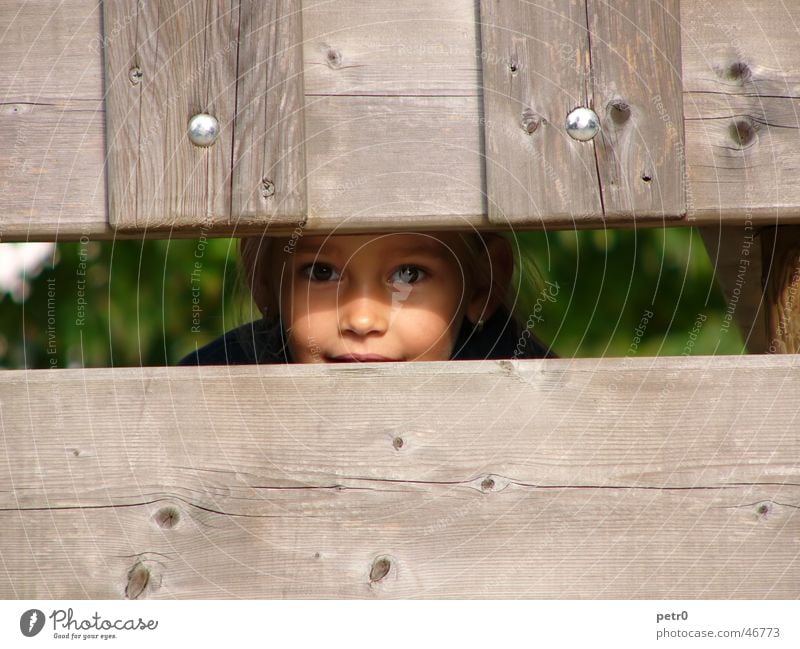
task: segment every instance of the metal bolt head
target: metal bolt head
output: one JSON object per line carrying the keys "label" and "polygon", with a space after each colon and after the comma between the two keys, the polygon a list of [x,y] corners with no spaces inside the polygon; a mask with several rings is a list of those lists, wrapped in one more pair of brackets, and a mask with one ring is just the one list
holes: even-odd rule
{"label": "metal bolt head", "polygon": [[206,147],[214,143],[219,135],[220,129],[219,123],[215,117],[211,115],[202,113],[193,116],[189,121],[188,130],[189,139],[197,146]]}
{"label": "metal bolt head", "polygon": [[566,129],[568,134],[574,139],[580,141],[588,141],[594,138],[600,130],[600,124],[598,116],[593,110],[583,107],[579,107],[570,112],[566,119]]}

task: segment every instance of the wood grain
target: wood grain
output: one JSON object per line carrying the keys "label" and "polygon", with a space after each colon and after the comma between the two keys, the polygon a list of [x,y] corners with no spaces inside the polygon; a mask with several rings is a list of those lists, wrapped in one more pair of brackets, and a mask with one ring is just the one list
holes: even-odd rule
{"label": "wood grain", "polygon": [[653,218],[664,221],[683,217],[686,213],[685,162],[681,68],[681,29],[679,0],[653,2],[596,0],[587,3],[592,73],[592,102],[603,126],[595,140],[597,163],[604,216],[624,216],[634,220]]}
{"label": "wood grain", "polygon": [[[469,126],[455,133],[464,146],[451,185],[429,182],[429,142],[399,142],[403,158],[417,161],[408,168],[410,201],[396,202],[403,189],[377,174],[347,202],[347,198],[330,200],[332,188],[348,197],[354,171],[336,159],[355,155],[348,124],[365,113],[352,96],[371,97],[370,111],[379,116],[369,130],[391,144],[394,122],[408,123],[408,97],[423,96],[446,111],[427,130],[435,142],[445,142],[455,134],[447,120],[478,120],[478,127],[489,130],[481,104],[480,68],[506,65],[486,41],[476,57],[479,39],[476,0],[439,3],[416,0],[411,4],[341,2],[338,14],[328,2],[304,2],[304,69],[308,107],[305,117],[310,132],[328,134],[316,140],[334,148],[325,150],[308,141],[309,159],[329,161],[308,172],[308,202],[323,200],[328,212],[317,210],[312,229],[333,230],[346,214],[346,228],[368,230],[402,227],[475,228],[503,227],[502,221],[488,219],[482,152],[482,135]],[[680,0],[687,176],[687,219],[667,225],[767,225],[800,221],[797,107],[800,62],[792,25],[800,24],[797,5],[779,0],[759,0],[757,11],[744,0]],[[11,17],[0,46],[0,135],[7,144],[7,154],[0,157],[0,236],[3,240],[141,237],[141,231],[115,232],[107,223],[104,129],[103,44],[130,38],[130,22],[100,24],[103,4],[76,0],[48,3],[37,0],[0,0],[0,15]],[[571,174],[556,187],[550,178],[541,212],[553,228],[661,226],[661,219],[633,221],[631,213],[574,219],[574,215],[597,214],[599,200],[589,201]],[[269,209],[251,216],[233,213],[229,220],[202,222],[206,236],[260,233],[273,214]],[[664,40],[666,23],[647,14],[657,3],[638,3],[634,14],[620,13],[621,4],[611,3],[605,11],[621,20],[641,20],[653,34],[652,48]],[[550,47],[579,71],[586,69],[584,45],[572,50],[550,34],[546,42],[519,38],[518,47]],[[512,129],[495,128],[495,136],[527,141],[550,131],[543,127],[529,137],[518,113],[503,115]],[[251,186],[260,168],[248,166],[237,200],[256,199]],[[149,227],[146,236],[197,236],[197,229],[173,230],[166,220],[161,231]],[[197,213],[217,210],[218,201],[185,196],[186,204]],[[147,200],[157,198],[162,184],[155,168],[143,170],[148,177]],[[356,163],[383,169],[392,161],[362,152]],[[172,184],[193,188],[198,177],[189,171]],[[638,168],[639,153],[618,158],[623,167]],[[215,19],[211,41],[219,41],[227,23]],[[116,186],[127,203],[130,181],[122,176]],[[553,102],[558,95],[544,87],[534,99]],[[476,114],[459,112],[473,97],[479,100]],[[109,52],[109,62],[122,68],[130,59]],[[629,120],[654,118],[655,113],[636,109]],[[135,126],[122,130],[110,127],[116,137],[131,138]],[[273,223],[275,233],[292,231],[294,223]],[[615,150],[634,146],[635,137],[614,142]],[[262,155],[259,148],[244,146],[237,154]],[[577,166],[592,175],[593,161],[588,158]],[[662,189],[665,204],[679,198]],[[650,61],[636,63],[649,77]],[[531,221],[514,227],[537,228],[543,224]],[[600,194],[600,180],[590,186],[597,199]],[[455,161],[455,151],[434,160]],[[561,95],[580,98],[579,88]],[[211,184],[221,180],[213,166]],[[440,202],[447,212],[430,212]],[[327,110],[313,112],[316,100]],[[393,200],[379,202],[385,190]],[[217,77],[214,87],[229,88]],[[523,179],[522,172],[500,171]],[[450,109],[444,109],[448,97],[455,99]],[[506,92],[504,110],[512,105]],[[224,57],[213,62],[229,65]]]}
{"label": "wood grain", "polygon": [[[664,3],[616,2],[502,2],[484,0],[481,4],[483,43],[488,56],[484,71],[489,219],[497,223],[585,221],[600,222],[606,217],[624,216],[629,222],[652,218],[662,221],[685,216],[679,0]],[[576,142],[565,134],[564,123],[568,113],[576,107],[592,107],[600,118],[601,130],[592,142]]]}
{"label": "wood grain", "polygon": [[762,277],[764,267],[762,260],[763,240],[759,232],[750,225],[739,227],[732,226],[722,227],[705,226],[699,229],[716,277],[727,301],[727,305],[720,331],[727,333],[734,322],[738,326],[748,351],[752,353],[766,353],[770,347],[766,323],[766,305],[763,294]]}
{"label": "wood grain", "polygon": [[484,129],[489,220],[498,225],[547,222],[554,219],[578,221],[602,217],[602,209],[593,144],[574,141],[565,134],[564,125],[567,114],[576,107],[590,105],[592,100],[590,54],[585,2],[549,0],[540,2],[480,0],[482,47],[487,54],[483,69]]}
{"label": "wood grain", "polygon": [[[146,31],[153,29],[152,17],[149,21],[142,10],[146,6],[140,2],[104,2],[103,26],[103,48],[106,70],[106,107],[107,177],[112,180],[108,197],[109,220],[112,224],[130,222],[131,227],[137,226],[140,191],[139,167],[142,109],[152,110],[150,98],[143,98],[143,85],[151,85],[155,67],[150,60],[144,66],[145,51],[155,52],[155,40]],[[150,130],[156,123],[145,124],[145,138],[149,140]],[[161,184],[147,192],[149,196],[160,194]],[[142,43],[138,40],[141,27]],[[143,77],[146,68],[148,77]]]}
{"label": "wood grain", "polygon": [[713,3],[685,0],[681,3],[687,171],[689,175],[690,203],[689,220],[697,223],[759,221],[765,224],[796,221],[800,213],[800,187],[794,180],[800,171],[800,124],[797,117],[800,82],[800,51],[793,45],[800,20],[800,5],[779,0],[759,0],[756,6],[745,0],[722,0]]}
{"label": "wood grain", "polygon": [[309,227],[316,229],[339,229],[362,228],[369,223],[385,228],[388,214],[394,227],[435,225],[447,223],[452,227],[463,227],[482,222],[485,206],[482,189],[480,100],[476,97],[394,97],[389,104],[384,98],[362,97],[309,97],[306,104],[308,173],[315,180],[309,187]]}
{"label": "wood grain", "polygon": [[305,220],[307,209],[306,167],[304,121],[302,30],[300,4],[297,0],[240,0],[239,55],[236,89],[237,109],[234,143],[234,166],[232,183],[233,225],[241,225],[248,221],[262,225],[295,224]]}
{"label": "wood grain", "polygon": [[479,84],[482,57],[475,0],[409,0],[399,3],[394,0],[374,0],[365,3],[359,0],[303,0],[305,81],[306,96],[354,95],[427,96],[476,96],[480,94]]}
{"label": "wood grain", "polygon": [[[0,519],[4,565],[0,596],[7,598],[119,598],[136,591],[129,575],[138,571],[142,598],[337,597],[797,598],[800,446],[793,398],[800,386],[796,356],[748,357],[625,359],[293,366],[11,371],[0,376],[0,423],[9,460],[0,466]],[[389,561],[389,572],[382,580],[369,580],[374,561]]]}
{"label": "wood grain", "polygon": [[[230,182],[236,71],[238,12],[233,1],[221,3],[126,0],[104,4],[106,25],[125,25],[118,37],[106,38],[107,100],[107,136],[113,173],[109,175],[110,224],[113,228],[142,230],[187,226],[203,227],[215,223],[229,224],[231,188]],[[188,121],[198,113],[207,113],[219,120],[220,136],[211,147],[196,147],[188,138]],[[141,76],[140,82],[131,81],[132,62]]]}
{"label": "wood grain", "polygon": [[108,233],[104,165],[104,102],[100,3],[68,0],[57,5],[42,1],[0,0],[0,11],[4,24],[0,48],[0,139],[5,145],[0,164],[0,240],[53,239],[57,236],[78,238],[85,233]]}

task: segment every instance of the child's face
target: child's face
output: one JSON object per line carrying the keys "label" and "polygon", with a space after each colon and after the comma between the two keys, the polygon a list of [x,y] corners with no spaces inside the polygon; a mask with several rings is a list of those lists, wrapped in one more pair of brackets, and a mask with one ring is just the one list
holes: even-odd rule
{"label": "child's face", "polygon": [[446,360],[450,358],[464,317],[474,312],[478,317],[486,306],[486,296],[475,290],[464,261],[465,246],[454,233],[389,233],[381,235],[302,236],[291,253],[284,250],[283,288],[280,292],[281,316],[288,334],[290,350],[295,361],[303,363]]}

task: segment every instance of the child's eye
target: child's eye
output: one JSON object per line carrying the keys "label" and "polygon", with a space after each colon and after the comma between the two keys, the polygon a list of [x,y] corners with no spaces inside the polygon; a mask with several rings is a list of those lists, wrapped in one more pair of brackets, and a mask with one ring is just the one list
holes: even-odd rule
{"label": "child's eye", "polygon": [[417,266],[407,265],[398,269],[392,276],[392,282],[393,284],[398,282],[412,284],[417,283],[427,276],[427,272]]}
{"label": "child's eye", "polygon": [[313,264],[308,264],[301,269],[303,276],[313,281],[324,282],[336,281],[341,278],[333,267],[327,264],[317,263],[311,263]]}

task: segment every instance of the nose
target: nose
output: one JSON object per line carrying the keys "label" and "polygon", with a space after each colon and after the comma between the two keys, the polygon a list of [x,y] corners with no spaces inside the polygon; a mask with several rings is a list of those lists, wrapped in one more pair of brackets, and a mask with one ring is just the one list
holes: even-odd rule
{"label": "nose", "polygon": [[359,336],[384,333],[388,329],[390,314],[390,305],[387,298],[378,288],[367,288],[362,286],[352,291],[345,291],[341,293],[338,307],[339,313],[339,329],[342,334],[350,332]]}

